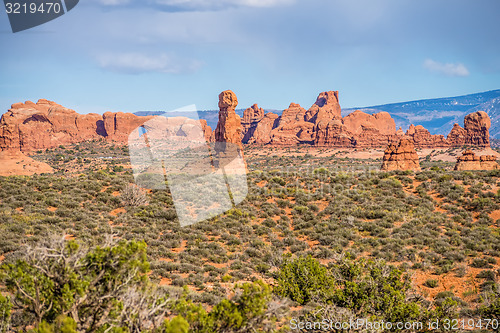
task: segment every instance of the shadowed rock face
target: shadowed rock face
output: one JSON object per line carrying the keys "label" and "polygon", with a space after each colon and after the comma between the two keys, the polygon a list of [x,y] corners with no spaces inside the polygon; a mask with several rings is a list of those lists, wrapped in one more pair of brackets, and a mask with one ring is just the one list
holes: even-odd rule
{"label": "shadowed rock face", "polygon": [[254,136],[255,130],[260,121],[264,118],[264,111],[261,107],[260,109],[256,103],[252,106],[244,111],[243,119],[241,123],[242,125],[242,143],[248,143],[249,139]]}
{"label": "shadowed rock face", "polygon": [[455,170],[495,170],[500,169],[500,165],[496,162],[497,158],[493,155],[476,156],[474,152],[470,150],[467,150],[462,153],[462,156],[457,157],[457,162],[455,166]]}
{"label": "shadowed rock face", "polygon": [[402,170],[409,170],[420,171],[419,159],[417,154],[413,143],[409,139],[403,138],[396,144],[390,144],[385,151],[382,165],[381,170],[385,171]]}

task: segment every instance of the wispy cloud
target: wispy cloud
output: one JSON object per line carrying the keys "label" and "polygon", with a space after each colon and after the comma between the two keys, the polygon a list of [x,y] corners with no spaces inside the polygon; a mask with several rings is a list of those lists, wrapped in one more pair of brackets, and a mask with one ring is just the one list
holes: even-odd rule
{"label": "wispy cloud", "polygon": [[455,77],[465,77],[470,75],[469,71],[465,65],[461,63],[443,63],[435,61],[431,59],[426,59],[423,64],[423,67],[429,71],[442,74],[446,76]]}
{"label": "wispy cloud", "polygon": [[132,0],[93,0],[93,2],[106,6],[117,6],[126,5],[132,2],[130,1]]}
{"label": "wispy cloud", "polygon": [[116,72],[130,74],[138,74],[152,72],[172,74],[176,74],[188,72],[195,72],[201,67],[202,63],[195,60],[180,59],[176,57],[165,54],[156,55],[154,56],[138,53],[108,53],[97,56],[97,60],[101,68]]}
{"label": "wispy cloud", "polygon": [[93,2],[101,5],[108,6],[135,5],[135,6],[150,7],[167,11],[204,11],[221,10],[238,7],[259,7],[263,8],[291,4],[297,0],[93,0]]}

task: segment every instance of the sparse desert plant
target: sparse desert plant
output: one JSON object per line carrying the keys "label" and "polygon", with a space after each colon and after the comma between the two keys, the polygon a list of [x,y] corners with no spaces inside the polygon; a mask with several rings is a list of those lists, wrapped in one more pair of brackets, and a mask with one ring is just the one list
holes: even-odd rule
{"label": "sparse desert plant", "polygon": [[147,204],[148,200],[145,191],[136,185],[134,184],[128,184],[123,191],[122,195],[121,196],[122,201],[126,206],[135,207],[143,206]]}
{"label": "sparse desert plant", "polygon": [[425,286],[431,288],[436,288],[438,285],[439,284],[437,280],[433,279],[429,279],[427,280],[422,284]]}

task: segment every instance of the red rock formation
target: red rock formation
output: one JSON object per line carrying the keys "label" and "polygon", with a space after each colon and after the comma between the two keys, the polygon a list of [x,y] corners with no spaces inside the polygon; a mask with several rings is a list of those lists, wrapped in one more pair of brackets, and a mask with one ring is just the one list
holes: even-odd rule
{"label": "red rock formation", "polygon": [[244,115],[243,117],[242,124],[249,124],[253,123],[258,122],[264,117],[264,111],[261,107],[260,109],[256,103],[249,108],[244,111]]}
{"label": "red rock formation", "polygon": [[407,137],[411,138],[416,147],[421,148],[447,147],[449,145],[446,141],[443,135],[431,135],[429,131],[420,125],[415,126],[412,124],[406,133]]}
{"label": "red rock formation", "polygon": [[382,112],[371,115],[363,112],[357,109],[356,111],[350,114],[343,118],[343,122],[347,129],[349,131],[354,134],[359,134],[363,131],[363,127],[372,127],[378,130],[379,133],[383,135],[394,135],[396,132],[396,126],[395,121],[391,118],[390,114],[386,112]]}
{"label": "red rock formation", "polygon": [[316,123],[316,124],[320,121],[328,121],[334,119],[341,119],[341,110],[339,102],[339,95],[338,91],[321,92],[315,103],[305,114],[305,121]]}
{"label": "red rock formation", "polygon": [[107,112],[103,114],[103,121],[106,135],[109,140],[120,142],[127,142],[129,136],[132,131],[146,122],[148,120],[153,118],[151,117],[142,117],[129,113],[118,112],[118,113]]}
{"label": "red rock formation", "polygon": [[300,143],[310,143],[313,139],[313,130],[314,124],[303,120],[307,111],[298,104],[291,103],[288,109],[284,110],[281,117],[278,120],[277,127],[271,132],[271,141],[273,144],[284,145],[292,145]]}
{"label": "red rock formation", "polygon": [[472,145],[482,147],[490,147],[489,134],[489,129],[491,126],[491,121],[487,113],[482,111],[478,111],[466,116],[464,120],[464,129],[457,124],[456,123],[447,137],[447,140],[450,146],[455,146]]}
{"label": "red rock formation", "polygon": [[279,122],[278,127],[282,127],[285,126],[289,124],[300,122],[304,122],[305,114],[306,114],[306,110],[300,106],[301,105],[295,103],[291,103],[288,108],[284,110],[280,118]]}
{"label": "red rock formation", "polygon": [[359,111],[355,111],[342,119],[337,91],[323,92],[318,97],[316,103],[306,112],[297,104],[292,103],[277,120],[278,126],[269,119],[265,119],[265,125],[261,126],[253,124],[254,128],[260,128],[258,135],[250,134],[245,135],[245,143],[258,143],[282,145],[309,144],[316,146],[354,147],[383,147],[389,143],[398,141],[401,137],[405,136],[412,141],[417,148],[455,147],[466,145],[489,146],[489,134],[490,120],[487,114],[480,111],[467,116],[464,122],[465,129],[456,124],[446,139],[443,135],[433,135],[421,125],[411,125],[405,134],[401,128],[396,132],[395,127],[395,122],[388,113],[382,112],[372,115]]}
{"label": "red rock formation", "polygon": [[238,104],[237,96],[230,90],[222,92],[219,96],[219,119],[217,127],[215,131],[215,142],[224,143],[230,143],[235,145],[242,149],[241,137],[242,127],[240,117],[236,114],[235,109]]}
{"label": "red rock formation", "polygon": [[219,96],[219,119],[215,133],[215,153],[213,163],[216,168],[224,168],[225,174],[243,175],[246,171],[246,166],[243,157],[243,148],[241,138],[242,127],[240,118],[235,111],[238,101],[236,95],[230,90],[222,92]]}
{"label": "red rock formation", "polygon": [[408,139],[403,138],[396,144],[389,144],[384,153],[383,162],[381,169],[384,171],[403,170],[409,170],[420,171],[419,159],[414,146],[413,142]]}
{"label": "red rock formation", "polygon": [[[26,152],[56,147],[60,145],[65,145],[102,138],[123,144],[127,143],[131,132],[153,118],[153,116],[143,117],[121,112],[115,113],[107,112],[103,115],[95,114],[79,114],[73,110],[63,107],[56,103],[42,99],[36,103],[30,102],[13,104],[11,109],[3,115],[0,121],[0,150],[18,150]],[[189,136],[193,126],[198,126],[198,122],[184,117],[178,130]],[[207,141],[215,141],[211,138],[212,130],[203,119],[200,123]]]}
{"label": "red rock formation", "polygon": [[16,150],[29,151],[55,147],[59,145],[70,144],[100,138],[106,133],[102,121],[102,117],[97,114],[80,115],[74,111],[63,107],[53,102],[45,100],[39,100],[37,104],[30,102],[13,104],[10,110],[1,117],[0,124],[0,150],[6,150],[11,149]]}
{"label": "red rock formation", "polygon": [[256,128],[259,123],[264,117],[264,111],[261,107],[260,109],[256,103],[252,106],[244,111],[243,119],[241,123],[242,125],[242,139],[243,143],[247,143],[254,134]]}
{"label": "red rock formation", "polygon": [[[342,119],[338,91],[322,92],[308,111],[293,102],[280,117],[271,113],[264,115],[264,110],[255,105],[244,111],[243,123],[234,111],[238,103],[236,96],[230,90],[219,95],[219,123],[215,131],[211,133],[211,129],[203,120],[201,124],[207,141],[230,143],[237,145],[241,150],[241,143],[288,145],[307,144],[316,146],[353,147],[384,147],[389,143],[398,141],[404,135],[420,148],[457,147],[465,145],[489,147],[489,129],[492,123],[485,112],[479,111],[465,117],[463,128],[456,124],[446,138],[441,135],[432,135],[424,127],[411,125],[405,135],[401,129],[395,132],[395,122],[387,112],[370,115],[360,111],[355,111]],[[136,116],[132,114],[107,112],[102,116],[95,114],[81,115],[56,103],[41,99],[36,103],[30,102],[13,104],[11,109],[0,119],[0,150],[11,149],[28,151],[55,147],[59,145],[103,138],[126,144],[129,135],[133,130],[152,118]]]}
{"label": "red rock formation", "polygon": [[317,146],[347,147],[353,147],[356,143],[352,133],[348,131],[345,125],[343,124],[341,119],[335,119],[328,122],[328,123],[321,121],[315,126],[314,131],[315,131],[314,136],[315,136],[314,143]]}
{"label": "red rock formation", "polygon": [[348,131],[352,134],[352,142],[355,147],[368,147],[385,146],[388,142],[396,140],[396,126],[394,121],[387,112],[382,112],[372,115],[367,114],[358,110],[343,118],[343,123]]}
{"label": "red rock formation", "polygon": [[252,135],[248,137],[248,141],[245,143],[254,144],[267,144],[271,142],[272,138],[271,139],[273,129],[275,129],[278,125],[279,120],[279,116],[273,113],[267,113],[261,121],[257,123],[254,130]]}
{"label": "red rock formation", "polygon": [[500,165],[496,162],[497,158],[493,155],[489,155],[477,156],[475,154],[472,150],[467,150],[462,153],[462,156],[457,157],[457,162],[455,166],[455,170],[495,170],[500,169]]}

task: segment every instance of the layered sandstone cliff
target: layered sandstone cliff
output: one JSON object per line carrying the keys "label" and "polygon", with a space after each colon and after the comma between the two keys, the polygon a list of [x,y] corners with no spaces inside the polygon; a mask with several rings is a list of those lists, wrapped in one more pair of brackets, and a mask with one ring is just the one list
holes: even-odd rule
{"label": "layered sandstone cliff", "polygon": [[467,150],[462,153],[462,156],[457,157],[457,162],[455,166],[455,170],[495,170],[500,169],[500,165],[496,162],[497,158],[493,155],[476,156],[472,150]]}
{"label": "layered sandstone cliff", "polygon": [[419,158],[416,152],[415,147],[412,141],[406,138],[402,138],[397,144],[389,144],[384,153],[383,162],[381,170],[385,171],[402,170],[408,170],[419,171],[421,170],[419,162]]}

